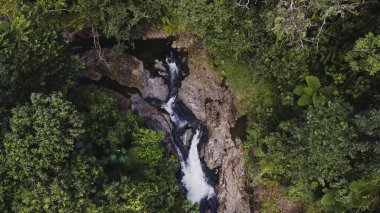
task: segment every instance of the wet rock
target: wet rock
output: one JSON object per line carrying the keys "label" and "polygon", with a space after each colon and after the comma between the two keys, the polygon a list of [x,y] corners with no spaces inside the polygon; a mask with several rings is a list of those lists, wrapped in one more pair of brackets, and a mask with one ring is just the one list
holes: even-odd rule
{"label": "wet rock", "polygon": [[185,146],[190,147],[191,145],[191,141],[193,134],[193,133],[191,129],[187,129],[184,133],[182,137],[182,141],[183,141]]}
{"label": "wet rock", "polygon": [[111,79],[117,81],[121,85],[130,87],[134,87],[142,91],[144,87],[144,84],[142,76],[143,72],[143,63],[135,57],[131,55],[127,54],[120,54],[110,49],[104,48],[100,50],[93,50],[85,52],[82,58],[85,63],[85,69],[80,75],[89,77],[94,80],[100,79],[101,75],[106,75]]}
{"label": "wet rock", "polygon": [[166,100],[168,93],[168,88],[163,79],[158,77],[153,77],[148,70],[144,69],[142,74],[143,88],[141,91],[141,96],[135,95],[131,97],[132,109],[143,120],[147,127],[152,129],[158,131],[162,132],[164,136],[163,144],[165,148],[166,154],[174,154],[175,152],[174,148],[172,144],[172,137],[171,132],[172,126],[168,115],[152,107],[143,100],[143,98],[152,97],[162,100]]}
{"label": "wet rock", "polygon": [[142,75],[144,88],[143,86],[142,94],[143,98],[152,97],[157,98],[165,102],[168,95],[168,88],[163,79],[159,77],[155,77],[151,76],[148,70],[144,70]]}
{"label": "wet rock", "polygon": [[154,64],[154,68],[160,71],[165,71],[165,68],[163,62],[156,59]]}
{"label": "wet rock", "polygon": [[102,75],[101,73],[93,71],[94,70],[89,69],[85,69],[85,70],[80,73],[79,73],[78,77],[81,78],[88,78],[95,81],[99,81],[101,79]]}
{"label": "wet rock", "polygon": [[171,125],[169,116],[164,113],[159,111],[145,102],[139,95],[132,95],[130,99],[131,101],[131,105],[132,111],[136,113],[143,121],[146,127],[163,133],[164,137],[163,144],[165,148],[166,153],[170,154],[175,152],[174,148],[171,142],[172,140],[171,131],[172,125]]}
{"label": "wet rock", "polygon": [[168,93],[168,89],[162,78],[155,77],[151,76],[149,71],[143,68],[143,63],[134,56],[127,54],[118,54],[109,49],[102,49],[101,52],[94,50],[89,51],[84,53],[83,57],[86,67],[84,71],[80,73],[80,77],[85,77],[96,81],[100,80],[103,75],[113,80],[117,81],[120,85],[132,88],[137,88],[141,95],[136,94],[128,98],[121,94],[117,94],[119,107],[124,110],[131,108],[142,120],[146,127],[163,133],[164,137],[163,143],[168,154],[169,153],[175,153],[171,143],[172,139],[171,134],[171,125],[169,117],[164,113],[157,110],[146,103],[142,98],[151,97],[155,97],[165,101]]}

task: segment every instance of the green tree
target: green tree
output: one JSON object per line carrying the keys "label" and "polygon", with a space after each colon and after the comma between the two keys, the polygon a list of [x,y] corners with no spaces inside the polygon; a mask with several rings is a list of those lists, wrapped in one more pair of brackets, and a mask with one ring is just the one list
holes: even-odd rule
{"label": "green tree", "polygon": [[7,109],[18,104],[23,104],[30,96],[31,92],[49,92],[58,90],[68,85],[76,72],[79,65],[77,61],[72,59],[68,54],[59,31],[50,28],[45,23],[35,23],[23,17],[13,19],[9,21],[0,21],[0,24],[4,26],[0,31],[0,104]]}
{"label": "green tree", "polygon": [[332,97],[333,93],[337,94],[338,92],[334,87],[330,86],[322,87],[321,89],[321,84],[318,78],[319,77],[311,76],[306,76],[306,84],[308,85],[299,85],[294,89],[294,93],[300,97],[297,102],[299,106],[303,106],[308,105],[312,103],[315,105],[322,105],[326,103],[327,96],[328,97]]}
{"label": "green tree", "polygon": [[[356,116],[356,126],[352,119],[353,115],[353,109],[347,103],[337,102],[329,102],[327,106],[318,106],[310,107],[304,115],[299,118],[281,122],[278,130],[260,139],[256,139],[255,152],[263,177],[276,180],[287,186],[288,197],[306,202],[319,202],[328,211],[341,211],[355,209],[365,210],[373,208],[379,189],[378,174],[379,169],[377,149],[372,149],[379,145],[377,138],[370,143],[362,140],[368,133],[372,133],[370,128],[364,125],[368,132],[362,130],[364,123],[377,121],[377,116]],[[317,196],[323,193],[323,197]]]}
{"label": "green tree", "polygon": [[49,96],[33,93],[31,99],[31,104],[27,104],[13,109],[9,125],[10,129],[5,134],[0,147],[0,155],[2,155],[0,174],[1,178],[1,185],[0,190],[3,194],[4,198],[3,204],[5,209],[12,209],[15,211],[26,211],[27,208],[33,211],[43,210],[39,206],[40,199],[39,195],[43,192],[47,200],[49,196],[49,190],[44,191],[43,187],[51,184],[51,179],[60,175],[65,168],[74,151],[74,143],[82,135],[84,131],[82,127],[83,122],[82,118],[71,103],[65,100],[61,93],[54,93]]}
{"label": "green tree", "polygon": [[13,109],[10,121],[10,130],[5,135],[0,144],[0,207],[1,211],[30,212],[105,212],[172,212],[177,209],[181,209],[184,199],[179,190],[178,182],[175,176],[177,169],[177,161],[173,158],[166,158],[161,145],[162,134],[154,131],[142,128],[135,115],[127,111],[120,111],[117,107],[117,103],[111,92],[94,92],[81,97],[87,97],[79,107],[84,112],[78,112],[72,103],[68,102],[60,92],[47,95],[32,93],[31,103]]}
{"label": "green tree", "polygon": [[9,174],[14,180],[25,181],[27,179],[40,178],[46,178],[46,173],[54,174],[58,173],[72,153],[75,140],[79,138],[84,132],[82,128],[83,120],[71,103],[65,101],[61,93],[56,93],[49,96],[33,93],[31,99],[32,103],[12,110],[12,117],[10,121],[10,132],[6,133],[3,140],[7,167]]}
{"label": "green tree", "polygon": [[81,94],[78,94],[75,99],[80,110],[85,114],[86,120],[85,124],[86,132],[81,142],[77,144],[77,148],[88,147],[90,151],[95,153],[95,155],[103,165],[104,167],[109,168],[110,172],[117,174],[125,172],[126,168],[122,165],[127,165],[127,151],[131,146],[133,142],[133,133],[139,130],[139,123],[137,117],[130,111],[122,111],[118,109],[117,102],[113,93],[100,91],[85,91]]}
{"label": "green tree", "polygon": [[345,59],[349,64],[351,68],[354,72],[365,72],[371,75],[375,75],[380,69],[380,35],[375,35],[371,32],[362,38],[358,39],[355,43],[353,50],[349,51],[346,56]]}
{"label": "green tree", "polygon": [[94,33],[102,33],[108,37],[113,37],[120,41],[124,40],[128,40],[139,34],[139,28],[142,21],[149,21],[154,24],[157,24],[161,22],[161,18],[166,16],[167,8],[163,1],[157,1],[153,0],[143,1],[139,0],[135,1],[128,1],[128,2],[119,0],[115,1],[87,0],[79,0],[71,7],[71,11],[76,13],[83,22],[85,27],[91,28]]}
{"label": "green tree", "polygon": [[103,187],[104,175],[101,168],[94,157],[84,155],[78,155],[66,162],[66,163],[60,172],[54,176],[41,181],[36,181],[31,184],[21,184],[16,186],[14,190],[14,195],[12,198],[12,211],[19,212],[104,212],[106,205],[102,206],[103,200],[99,197],[102,193],[101,188]]}
{"label": "green tree", "polygon": [[74,99],[80,110],[84,113],[86,118],[85,127],[87,131],[76,147],[86,153],[90,153],[97,158],[97,162],[101,165],[106,175],[105,179],[109,181],[103,182],[105,188],[103,200],[110,209],[126,212],[130,211],[165,212],[170,212],[181,207],[184,199],[180,194],[178,183],[175,177],[177,169],[177,161],[172,157],[166,158],[161,144],[162,138],[162,134],[151,130],[142,128],[138,118],[132,112],[119,110],[113,93],[104,91],[91,91],[89,90],[77,95]]}

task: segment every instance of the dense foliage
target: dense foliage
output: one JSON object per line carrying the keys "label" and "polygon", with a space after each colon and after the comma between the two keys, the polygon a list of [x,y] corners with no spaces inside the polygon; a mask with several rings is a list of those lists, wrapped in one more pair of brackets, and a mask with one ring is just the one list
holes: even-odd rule
{"label": "dense foliage", "polygon": [[[182,0],[171,4],[175,9],[170,24],[181,30],[191,29],[197,35],[203,38],[204,43],[213,55],[216,66],[226,78],[228,83],[238,94],[241,100],[239,110],[250,118],[249,137],[245,144],[246,162],[253,189],[259,184],[270,184],[274,181],[280,183],[289,199],[304,203],[303,211],[312,212],[322,209],[328,212],[366,211],[378,208],[380,188],[379,179],[380,174],[379,153],[380,139],[377,134],[379,113],[379,70],[380,54],[379,43],[380,35],[378,10],[380,6],[377,1],[243,1],[216,0],[212,1],[190,1]],[[262,207],[269,206],[264,202],[272,202],[263,200]],[[278,211],[272,208],[265,211]]]}
{"label": "dense foliage", "polygon": [[105,1],[67,1],[63,0],[51,1],[0,1],[0,123],[0,212],[159,212],[192,211],[193,207],[185,202],[175,175],[178,168],[175,158],[165,155],[161,144],[162,134],[143,127],[138,119],[132,112],[119,110],[114,93],[98,91],[77,91],[70,89],[78,72],[83,66],[79,59],[72,56],[67,43],[77,31],[89,29],[97,38],[102,34],[119,39],[128,39],[138,31],[137,22],[155,13],[159,16],[161,6],[150,6],[142,2],[126,3],[122,1],[115,2]]}
{"label": "dense foliage", "polygon": [[179,187],[175,177],[176,163],[174,159],[166,159],[161,146],[162,134],[140,127],[136,116],[127,111],[120,111],[111,93],[97,92],[82,96],[82,102],[87,106],[79,111],[60,93],[55,93],[47,95],[33,93],[29,104],[13,109],[10,121],[10,131],[6,132],[2,144],[1,188],[2,194],[2,211],[11,210],[17,212],[38,212],[46,210],[52,211],[75,212],[80,211],[101,212],[105,211],[114,212],[144,211],[153,212],[157,209],[167,212],[181,208],[182,198],[179,191]]}
{"label": "dense foliage", "polygon": [[[239,112],[249,117],[248,139],[244,143],[247,173],[254,191],[257,185],[279,185],[288,198],[301,203],[304,212],[354,212],[379,210],[380,176],[380,71],[379,2],[370,0],[326,0],[322,1],[266,0],[212,0],[105,1],[99,0],[34,0],[0,0],[0,211],[27,212],[53,211],[74,212],[159,212],[181,211],[191,207],[181,197],[174,174],[176,169],[174,159],[164,157],[160,143],[162,137],[159,133],[143,128],[136,117],[131,112],[119,110],[111,92],[89,91],[68,96],[75,75],[82,67],[82,63],[68,52],[67,43],[75,39],[75,34],[81,31],[92,36],[95,48],[100,48],[99,37],[105,36],[123,43],[134,38],[144,23],[149,22],[170,32],[190,31],[201,38],[213,57],[213,62],[240,99]],[[269,199],[260,202],[264,212],[278,211],[268,207]]]}
{"label": "dense foliage", "polygon": [[63,45],[63,40],[59,34],[61,33],[54,29],[50,29],[44,24],[37,24],[20,18],[13,21],[0,21],[0,104],[5,107],[11,107],[17,104],[21,104],[29,99],[31,91],[38,92],[47,92],[56,90],[68,84],[72,78],[80,64],[69,56]]}

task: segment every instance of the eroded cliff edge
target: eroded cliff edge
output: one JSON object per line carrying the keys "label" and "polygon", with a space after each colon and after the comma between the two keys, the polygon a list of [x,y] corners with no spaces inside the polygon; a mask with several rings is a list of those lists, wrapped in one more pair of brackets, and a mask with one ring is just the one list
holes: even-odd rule
{"label": "eroded cliff edge", "polygon": [[[182,82],[182,86],[179,91],[179,97],[184,103],[195,115],[199,119],[207,124],[209,138],[201,154],[209,168],[219,170],[219,183],[216,189],[219,202],[218,212],[228,213],[241,212],[250,212],[249,200],[245,192],[246,188],[242,147],[242,143],[239,138],[233,139],[229,129],[234,126],[238,116],[235,108],[236,98],[232,91],[223,85],[221,76],[215,71],[208,53],[201,45],[201,41],[188,35],[178,37],[171,46],[187,53],[188,59],[188,64],[190,75]],[[162,79],[154,77],[135,56],[126,54],[117,56],[107,49],[102,49],[102,60],[99,59],[99,53],[94,50],[84,53],[83,58],[86,64],[85,77],[97,76],[95,80],[99,80],[101,76],[105,76],[124,86],[137,88],[143,98],[152,96],[159,97],[166,97],[167,89]],[[130,106],[144,121],[148,127],[163,132],[165,136],[164,144],[168,153],[172,151],[171,140],[171,124],[167,115],[151,107],[138,95],[121,98],[121,102],[129,102]]]}
{"label": "eroded cliff edge", "polygon": [[242,143],[239,138],[233,139],[230,132],[230,128],[234,126],[238,115],[235,108],[236,100],[235,96],[232,91],[222,84],[222,77],[215,71],[208,53],[202,46],[200,40],[186,36],[183,36],[173,43],[174,47],[187,49],[188,55],[188,63],[190,74],[183,82],[179,94],[180,99],[193,111],[196,116],[207,124],[209,135],[208,141],[205,147],[204,160],[211,169],[216,168],[220,168],[219,177],[219,183],[217,187],[218,199],[220,204],[219,208],[219,212],[250,212],[248,196],[245,194],[246,188],[242,147]]}

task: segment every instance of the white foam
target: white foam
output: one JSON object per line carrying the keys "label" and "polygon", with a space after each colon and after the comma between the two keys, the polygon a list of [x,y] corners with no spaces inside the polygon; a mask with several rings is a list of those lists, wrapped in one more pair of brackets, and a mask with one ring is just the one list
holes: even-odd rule
{"label": "white foam", "polygon": [[[197,147],[200,141],[200,137],[201,135],[199,130],[196,130],[196,132],[193,136],[188,157],[185,162],[181,152],[176,145],[175,147],[177,152],[179,156],[181,163],[181,169],[184,174],[181,181],[183,185],[187,190],[187,199],[193,204],[200,203],[201,199],[206,197],[208,199],[216,195],[213,187],[207,183],[205,174],[204,174]],[[174,113],[173,109],[176,98],[176,96],[172,96],[163,106],[163,109],[168,113],[172,122],[179,127],[182,128],[188,123],[179,117],[178,114]],[[172,80],[175,79],[178,74],[179,70],[175,62],[170,63],[168,57],[165,62],[168,64],[170,73]]]}
{"label": "white foam", "polygon": [[177,116],[175,116],[173,109],[174,104],[176,97],[177,96],[175,96],[171,97],[163,106],[163,109],[169,114],[171,121],[175,123],[176,125],[179,121],[177,120],[179,120]]}
{"label": "white foam", "polygon": [[169,69],[171,76],[172,80],[176,75],[177,77],[179,69],[175,62],[169,62],[169,61],[167,58],[166,61],[169,67]]}
{"label": "white foam", "polygon": [[173,110],[172,110],[176,97],[177,96],[174,96],[170,98],[167,102],[167,103],[164,104],[163,108],[170,114],[174,113],[173,112]]}
{"label": "white foam", "polygon": [[165,111],[169,114],[171,121],[175,123],[178,127],[183,128],[186,124],[186,120],[185,122],[182,118],[181,120],[176,113],[174,113],[173,109],[176,96],[172,96],[163,107]]}
{"label": "white foam", "polygon": [[203,171],[197,148],[197,146],[200,140],[200,133],[197,129],[192,139],[188,158],[185,162],[181,162],[182,171],[184,175],[181,181],[182,183],[188,191],[187,198],[192,204],[199,203],[201,199],[205,197],[209,198],[215,195],[213,187],[209,184],[206,181],[205,175]]}

